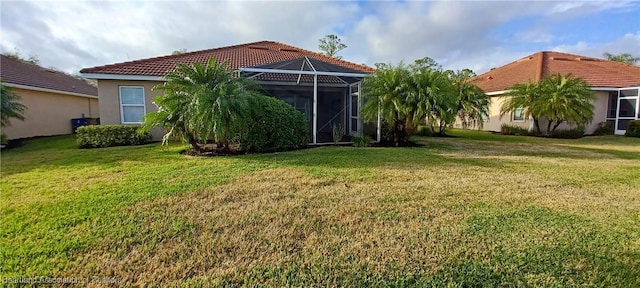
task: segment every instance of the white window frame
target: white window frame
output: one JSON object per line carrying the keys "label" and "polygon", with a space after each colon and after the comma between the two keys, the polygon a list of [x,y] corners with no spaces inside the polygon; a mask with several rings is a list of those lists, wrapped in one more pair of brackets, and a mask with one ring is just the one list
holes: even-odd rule
{"label": "white window frame", "polygon": [[[361,88],[359,83],[349,86],[349,93],[348,102],[349,100],[348,109],[349,109],[348,113],[349,117],[348,116],[349,121],[348,125],[349,129],[349,134],[352,136],[359,136],[362,130],[362,125],[360,117],[360,109],[362,104],[362,100],[359,92]],[[356,97],[356,115],[353,114],[353,103],[354,97]],[[352,125],[353,120],[356,120],[356,126]],[[358,90],[355,92],[353,92],[353,86]]]}
{"label": "white window frame", "polygon": [[[511,121],[514,122],[525,122],[526,117],[525,114],[525,108],[521,107],[522,108],[516,108],[512,113]],[[517,109],[518,110],[522,110],[521,116],[522,114],[522,119],[520,120],[515,119]]]}
{"label": "white window frame", "polygon": [[[142,107],[143,109],[143,115],[146,115],[146,109],[145,104],[146,100],[145,95],[145,91],[144,86],[119,86],[119,100],[120,108],[121,124],[140,124],[144,123],[140,121],[138,122],[125,122],[124,117],[124,107]],[[122,100],[122,88],[137,88],[142,90],[142,104],[124,104]]]}
{"label": "white window frame", "polygon": [[[627,130],[619,130],[618,125],[620,120],[637,120],[640,115],[640,87],[630,87],[628,88],[622,88],[618,90],[618,96],[617,103],[616,116],[614,130],[614,134],[620,135],[624,135]],[[635,112],[633,116],[628,116],[620,117],[620,113],[621,100],[635,100]],[[621,92],[625,90],[636,90],[637,95],[631,96],[621,96]]]}

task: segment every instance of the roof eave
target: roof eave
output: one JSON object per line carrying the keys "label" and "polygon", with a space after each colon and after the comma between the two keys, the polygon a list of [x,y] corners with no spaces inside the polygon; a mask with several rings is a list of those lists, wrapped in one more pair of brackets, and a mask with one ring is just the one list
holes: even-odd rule
{"label": "roof eave", "polygon": [[365,73],[347,73],[335,72],[313,71],[304,71],[288,70],[274,69],[252,68],[241,68],[237,70],[244,72],[270,73],[291,74],[312,75],[335,76],[363,78],[366,77],[371,76],[371,74]]}
{"label": "roof eave", "polygon": [[81,93],[67,91],[54,89],[44,88],[25,85],[3,82],[3,85],[14,88],[21,89],[37,91],[51,93],[61,94],[73,96],[92,98],[98,99],[98,95],[92,95]]}
{"label": "roof eave", "polygon": [[143,81],[165,81],[164,77],[160,76],[144,75],[135,75],[117,74],[95,73],[81,73],[82,77],[89,79],[104,80],[120,80]]}

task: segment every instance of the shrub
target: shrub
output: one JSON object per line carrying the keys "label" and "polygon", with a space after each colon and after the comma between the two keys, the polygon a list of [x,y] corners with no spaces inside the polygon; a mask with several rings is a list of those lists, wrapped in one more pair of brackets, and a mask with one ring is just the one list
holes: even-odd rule
{"label": "shrub", "polygon": [[353,146],[358,147],[367,147],[371,146],[372,138],[368,136],[364,135],[365,136],[356,136],[352,138]]}
{"label": "shrub", "polygon": [[625,134],[625,136],[630,137],[640,137],[640,120],[632,120],[634,121],[630,121],[627,127]]}
{"label": "shrub", "polygon": [[552,132],[549,136],[551,138],[572,139],[576,139],[581,138],[584,136],[585,132],[585,128],[583,127],[575,127],[577,128],[569,129],[559,129]]}
{"label": "shrub", "polygon": [[139,145],[144,144],[150,141],[151,137],[149,133],[141,133],[138,126],[124,125],[90,125],[77,128],[77,143],[82,148],[95,148],[117,146]]}
{"label": "shrub", "polygon": [[0,132],[0,144],[2,145],[6,145],[8,144],[8,140],[7,136],[4,132]]}
{"label": "shrub", "polygon": [[240,134],[240,149],[249,152],[269,152],[282,151],[296,149],[309,143],[309,126],[305,116],[289,104],[276,98],[265,96],[257,96],[253,101],[252,107],[256,107],[252,113],[251,119],[246,124],[245,131]]}
{"label": "shrub", "polygon": [[509,125],[504,123],[501,127],[500,134],[505,135],[515,135],[519,136],[521,135],[523,136],[530,135],[530,132],[526,129],[521,127]]}
{"label": "shrub", "polygon": [[613,123],[609,122],[600,122],[597,127],[593,134],[596,135],[600,136],[605,135],[613,135],[614,133],[614,128]]}

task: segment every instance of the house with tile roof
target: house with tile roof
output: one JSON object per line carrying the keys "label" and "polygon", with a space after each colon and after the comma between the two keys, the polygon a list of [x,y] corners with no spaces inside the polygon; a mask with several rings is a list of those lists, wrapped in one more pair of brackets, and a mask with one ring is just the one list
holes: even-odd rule
{"label": "house with tile roof", "polygon": [[98,91],[96,87],[81,79],[75,78],[62,72],[49,69],[11,57],[0,55],[0,77],[3,85],[11,87],[12,91],[21,96],[21,101],[27,108],[24,114],[25,121],[11,119],[11,125],[2,129],[9,140],[29,137],[68,134],[73,133],[71,120],[78,118],[99,118],[99,108]]}
{"label": "house with tile roof", "polygon": [[[101,124],[140,124],[142,116],[158,109],[151,100],[159,93],[151,88],[164,82],[163,76],[174,69],[179,64],[205,63],[211,58],[224,63],[238,75],[256,80],[266,95],[276,97],[289,103],[306,116],[310,126],[312,144],[333,143],[332,133],[334,125],[341,125],[344,129],[342,141],[348,141],[352,135],[368,134],[374,139],[379,139],[380,135],[379,121],[375,123],[364,123],[360,118],[361,97],[359,97],[360,85],[364,77],[374,72],[373,68],[331,57],[278,42],[268,41],[261,41],[231,46],[107,65],[83,69],[80,71],[84,77],[97,80],[100,103]],[[163,131],[157,131],[151,134],[158,140],[161,136]]]}
{"label": "house with tile roof", "polygon": [[493,69],[473,79],[471,81],[491,96],[490,112],[483,126],[483,130],[499,131],[502,123],[529,129],[533,129],[533,121],[524,117],[524,109],[519,109],[501,118],[500,112],[504,97],[500,97],[512,86],[519,83],[538,82],[546,76],[559,73],[563,75],[570,74],[582,78],[591,88],[594,92],[595,98],[593,102],[594,108],[594,117],[585,129],[587,134],[594,132],[600,122],[611,122],[616,134],[624,134],[626,127],[631,120],[640,119],[640,67],[612,61],[589,57],[557,52],[543,51],[522,58],[498,68]]}

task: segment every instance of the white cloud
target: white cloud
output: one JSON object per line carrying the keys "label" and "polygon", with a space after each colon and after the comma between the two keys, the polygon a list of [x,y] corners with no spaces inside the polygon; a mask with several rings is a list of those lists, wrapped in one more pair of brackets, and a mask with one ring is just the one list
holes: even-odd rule
{"label": "white cloud", "polygon": [[574,44],[564,44],[556,46],[550,49],[550,50],[559,52],[572,53],[579,53],[584,51],[589,48],[589,44],[583,41],[580,41]]}
{"label": "white cloud", "polygon": [[481,72],[535,52],[540,44],[568,52],[585,51],[607,47],[612,52],[628,47],[635,47],[632,42],[637,40],[638,34],[632,32],[624,44],[592,43],[558,43],[563,40],[548,29],[553,26],[534,21],[528,26],[516,26],[514,33],[498,40],[493,32],[520,19],[540,17],[553,10],[554,24],[561,25],[563,16],[629,6],[628,2],[558,3],[552,5],[548,2],[428,2],[416,1],[394,2],[344,2],[294,1],[270,2],[262,1],[218,2],[214,1],[126,2],[2,2],[0,8],[1,33],[0,48],[4,51],[17,47],[25,55],[37,55],[45,66],[54,66],[68,72],[76,72],[81,68],[164,55],[183,48],[192,51],[263,40],[278,41],[311,50],[317,50],[318,39],[327,34],[338,34],[349,47],[338,54],[350,61],[372,65],[377,62],[393,63],[403,60],[408,62],[427,56],[433,58],[447,68],[455,69],[470,68]]}
{"label": "white cloud", "polygon": [[622,37],[606,43],[588,43],[581,41],[574,44],[560,45],[552,48],[553,50],[570,53],[599,58],[603,58],[603,53],[607,52],[615,54],[629,53],[636,56],[640,56],[640,31],[633,33],[627,33]]}
{"label": "white cloud", "polygon": [[54,4],[50,2],[1,2],[2,38],[1,46],[4,51],[17,47],[26,55],[37,54],[45,66],[54,66],[68,72],[77,72],[80,68],[170,54],[174,50],[185,48],[190,51],[263,40],[280,41],[316,51],[318,39],[327,34],[336,33],[332,30],[344,19],[358,14],[358,7],[355,3],[295,2],[177,2],[63,2]]}
{"label": "white cloud", "polygon": [[598,1],[586,1],[564,2],[559,2],[552,6],[551,7],[546,14],[548,15],[559,14],[563,14],[564,17],[568,14],[584,14],[596,12],[605,10],[614,9],[626,8],[633,7],[635,1],[631,0],[616,1],[604,0]]}

